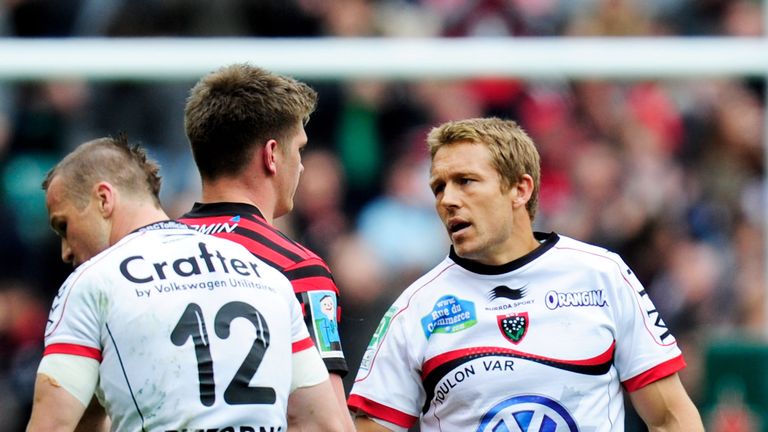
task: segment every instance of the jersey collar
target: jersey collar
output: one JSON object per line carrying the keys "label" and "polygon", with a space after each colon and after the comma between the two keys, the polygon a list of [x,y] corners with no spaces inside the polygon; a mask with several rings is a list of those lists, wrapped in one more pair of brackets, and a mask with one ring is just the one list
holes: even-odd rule
{"label": "jersey collar", "polygon": [[460,257],[456,254],[452,245],[448,257],[458,265],[467,270],[477,274],[494,275],[507,273],[517,269],[531,262],[551,249],[559,240],[559,236],[555,232],[548,233],[534,232],[534,236],[541,244],[540,246],[523,256],[507,263],[499,265],[487,265],[468,259]]}
{"label": "jersey collar", "polygon": [[194,217],[204,217],[219,216],[237,214],[253,214],[264,220],[263,215],[257,207],[251,204],[234,202],[225,202],[205,203],[195,202],[191,210],[181,218]]}
{"label": "jersey collar", "polygon": [[164,220],[155,222],[136,229],[132,233],[151,231],[163,229],[192,229],[187,225],[178,221],[168,220]]}

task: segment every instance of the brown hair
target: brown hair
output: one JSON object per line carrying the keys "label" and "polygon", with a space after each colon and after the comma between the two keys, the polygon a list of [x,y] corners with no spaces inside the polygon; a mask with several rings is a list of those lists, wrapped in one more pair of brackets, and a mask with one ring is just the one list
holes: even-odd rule
{"label": "brown hair", "polygon": [[239,174],[249,161],[254,148],[273,138],[280,141],[288,136],[300,121],[306,123],[316,106],[317,93],[307,85],[292,78],[272,73],[263,69],[245,64],[235,64],[222,68],[203,77],[191,90],[185,108],[185,130],[199,171],[203,179],[213,179],[223,176]]}
{"label": "brown hair", "polygon": [[41,186],[46,192],[54,177],[61,176],[66,180],[68,196],[76,207],[82,209],[87,205],[90,199],[89,195],[93,185],[100,181],[107,181],[123,191],[136,194],[145,194],[151,198],[156,206],[160,207],[159,193],[161,185],[158,163],[149,158],[145,150],[137,145],[130,145],[124,133],[115,138],[109,137],[96,139],[82,144],[66,156],[53,168],[48,172]]}
{"label": "brown hair", "polygon": [[540,184],[540,159],[539,154],[532,140],[516,122],[497,118],[473,118],[463,120],[447,122],[431,130],[427,138],[427,143],[432,159],[440,148],[461,142],[469,142],[485,145],[490,151],[493,163],[501,179],[502,188],[506,190],[521,180],[524,174],[529,174],[534,180],[534,189],[526,206],[530,219],[534,219],[537,207]]}

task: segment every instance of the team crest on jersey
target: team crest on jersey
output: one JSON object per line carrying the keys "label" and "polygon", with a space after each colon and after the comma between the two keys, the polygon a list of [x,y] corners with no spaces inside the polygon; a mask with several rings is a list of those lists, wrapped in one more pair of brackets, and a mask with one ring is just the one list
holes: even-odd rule
{"label": "team crest on jersey", "polygon": [[529,324],[529,316],[527,312],[520,313],[512,313],[501,315],[497,315],[497,320],[498,326],[502,334],[512,343],[517,344],[523,339],[527,332]]}

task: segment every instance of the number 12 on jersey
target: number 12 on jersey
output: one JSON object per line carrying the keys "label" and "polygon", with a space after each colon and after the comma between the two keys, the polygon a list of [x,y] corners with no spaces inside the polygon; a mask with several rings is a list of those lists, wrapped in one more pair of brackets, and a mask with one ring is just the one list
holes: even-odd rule
{"label": "number 12 on jersey", "polygon": [[[216,314],[214,321],[214,332],[218,338],[227,339],[230,334],[230,324],[236,318],[245,318],[255,326],[256,335],[250,350],[224,393],[224,401],[229,405],[250,404],[274,404],[276,400],[275,390],[270,387],[250,387],[249,383],[262,361],[270,341],[269,331],[265,318],[251,305],[243,302],[235,301],[223,305]],[[183,346],[191,338],[194,346],[198,372],[200,400],[204,406],[212,406],[216,398],[213,361],[211,353],[209,336],[201,307],[195,303],[189,303],[170,335],[171,342],[178,346]]]}

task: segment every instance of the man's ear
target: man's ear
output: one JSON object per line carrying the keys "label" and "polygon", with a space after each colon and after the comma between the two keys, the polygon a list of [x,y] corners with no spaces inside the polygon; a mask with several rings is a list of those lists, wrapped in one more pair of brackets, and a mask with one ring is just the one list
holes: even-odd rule
{"label": "man's ear", "polygon": [[511,187],[516,190],[516,192],[513,197],[513,207],[517,208],[520,207],[524,207],[530,199],[532,195],[534,187],[534,182],[532,177],[528,174],[524,174],[520,180],[515,184]]}
{"label": "man's ear", "polygon": [[265,144],[262,151],[262,159],[264,167],[267,173],[274,175],[277,170],[277,162],[276,153],[279,151],[278,146],[278,142],[273,139],[269,139]]}
{"label": "man's ear", "polygon": [[101,215],[106,219],[110,218],[115,208],[117,197],[117,192],[113,186],[109,183],[103,181],[96,184],[94,188],[94,192]]}

